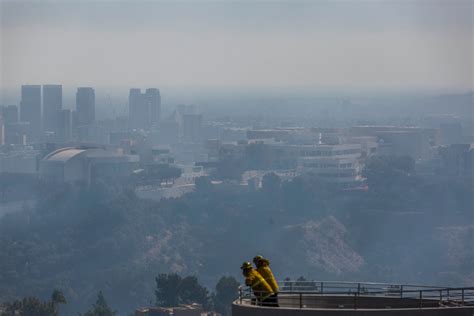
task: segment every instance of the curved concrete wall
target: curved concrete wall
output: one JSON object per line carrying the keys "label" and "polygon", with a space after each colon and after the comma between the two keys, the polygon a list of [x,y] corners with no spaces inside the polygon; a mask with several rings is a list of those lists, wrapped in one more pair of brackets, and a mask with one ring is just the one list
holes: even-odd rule
{"label": "curved concrete wall", "polygon": [[[300,297],[298,294],[287,294],[279,296],[279,303],[280,307],[300,307],[300,303],[303,308],[313,308],[338,309],[342,308],[349,309],[380,309],[415,308],[420,308],[420,300],[415,298],[401,298],[397,296],[393,297],[369,296],[356,296],[341,295],[337,296],[333,295],[327,295],[305,294]],[[439,300],[422,299],[422,307],[439,307]]]}
{"label": "curved concrete wall", "polygon": [[425,308],[421,309],[417,308],[407,309],[369,309],[348,310],[332,309],[304,309],[283,307],[277,308],[255,306],[243,304],[243,305],[234,303],[232,307],[232,316],[474,316],[474,307],[460,307],[438,308]]}

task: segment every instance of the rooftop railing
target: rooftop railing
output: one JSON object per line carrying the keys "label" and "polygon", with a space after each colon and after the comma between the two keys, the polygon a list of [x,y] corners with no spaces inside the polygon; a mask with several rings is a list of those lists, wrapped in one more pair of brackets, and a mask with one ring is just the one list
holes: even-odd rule
{"label": "rooftop railing", "polygon": [[[447,307],[474,306],[474,287],[447,287],[401,284],[396,284],[361,282],[315,281],[286,281],[279,282],[280,289],[278,296],[278,302],[280,306],[296,308],[343,308],[347,309],[370,308],[424,308]],[[276,301],[271,299],[263,300],[265,293],[253,292],[249,286],[239,287],[239,295],[238,304],[248,304],[264,306],[276,306]]]}

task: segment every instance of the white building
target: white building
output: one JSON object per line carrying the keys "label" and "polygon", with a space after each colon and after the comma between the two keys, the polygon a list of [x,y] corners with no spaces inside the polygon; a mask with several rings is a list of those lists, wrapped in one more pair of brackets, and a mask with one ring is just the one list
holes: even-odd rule
{"label": "white building", "polygon": [[107,150],[100,148],[75,148],[70,147],[59,149],[49,154],[42,159],[40,163],[40,178],[44,180],[59,182],[75,182],[77,181],[89,183],[93,180],[100,178],[117,178],[129,176],[139,165],[139,159],[138,155],[126,155],[117,151]]}
{"label": "white building", "polygon": [[308,173],[314,173],[326,181],[336,183],[345,186],[352,186],[361,184],[363,180],[361,173],[362,169],[361,158],[361,144],[344,144],[342,145],[318,145],[308,148],[300,150],[300,154],[297,165],[297,170],[299,174]]}

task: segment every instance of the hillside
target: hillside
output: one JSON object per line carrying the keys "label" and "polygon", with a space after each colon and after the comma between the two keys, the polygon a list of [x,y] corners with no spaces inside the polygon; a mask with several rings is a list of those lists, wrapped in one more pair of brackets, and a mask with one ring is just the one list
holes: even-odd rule
{"label": "hillside", "polygon": [[[47,298],[53,288],[60,288],[69,300],[65,310],[69,314],[82,310],[93,302],[99,290],[103,290],[111,305],[124,314],[139,306],[153,303],[154,277],[163,272],[176,272],[182,275],[194,274],[205,284],[211,288],[222,275],[232,275],[241,280],[239,265],[259,253],[270,258],[275,273],[279,279],[289,278],[332,279],[450,284],[461,285],[472,284],[474,273],[472,214],[469,204],[460,205],[458,213],[453,214],[443,205],[426,210],[424,199],[432,196],[434,189],[426,191],[421,179],[377,179],[390,182],[390,191],[373,190],[345,194],[323,185],[313,176],[304,176],[289,182],[267,183],[261,190],[253,191],[234,185],[213,186],[202,180],[195,191],[180,198],[155,201],[138,199],[131,190],[115,185],[100,183],[88,188],[69,186],[43,188],[42,197],[35,206],[6,215],[0,219],[0,301],[31,295]],[[397,199],[398,186],[405,186],[411,183],[404,191],[411,190],[419,196],[419,200]],[[472,188],[451,185],[452,193],[465,194]],[[406,211],[417,208],[421,211]]]}

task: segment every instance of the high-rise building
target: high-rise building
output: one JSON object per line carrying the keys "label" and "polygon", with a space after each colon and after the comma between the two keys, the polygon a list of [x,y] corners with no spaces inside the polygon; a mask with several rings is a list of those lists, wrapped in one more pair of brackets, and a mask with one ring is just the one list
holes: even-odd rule
{"label": "high-rise building", "polygon": [[20,119],[23,122],[29,122],[29,135],[28,139],[31,141],[39,140],[41,133],[41,85],[23,85],[21,88]]}
{"label": "high-rise building", "polygon": [[95,123],[95,92],[93,88],[89,87],[81,87],[77,89],[76,96],[76,106],[77,124],[78,126],[83,125],[89,125]]}
{"label": "high-rise building", "polygon": [[150,123],[152,125],[157,126],[161,118],[161,98],[159,89],[153,88],[148,88],[150,89],[146,89],[145,96],[146,101],[150,109],[151,118]]}
{"label": "high-rise building", "polygon": [[0,115],[3,116],[4,122],[6,124],[13,124],[18,122],[18,107],[15,105],[7,105],[9,106],[5,106],[1,107]]}
{"label": "high-rise building", "polygon": [[43,85],[43,130],[51,132],[57,132],[59,116],[62,109],[62,85]]}
{"label": "high-rise building", "polygon": [[157,126],[160,119],[161,109],[161,99],[159,90],[155,88],[146,89],[145,93],[141,93],[141,89],[131,88],[129,95],[129,129],[149,129],[153,126]]}
{"label": "high-rise building", "polygon": [[129,121],[130,119],[129,125],[131,129],[148,129],[150,125],[151,115],[151,109],[146,99],[144,94],[142,94],[140,89],[130,89],[129,98]]}
{"label": "high-rise building", "polygon": [[150,113],[149,109],[146,105],[145,101],[140,89],[131,88],[129,94],[129,129],[145,129],[148,125],[148,121],[150,117]]}
{"label": "high-rise building", "polygon": [[66,142],[72,139],[72,119],[71,110],[67,109],[64,109],[59,112],[58,119],[57,139],[62,142]]}
{"label": "high-rise building", "polygon": [[71,113],[71,117],[72,131],[72,135],[73,137],[77,137],[77,129],[78,125],[77,112],[76,110],[72,110]]}

